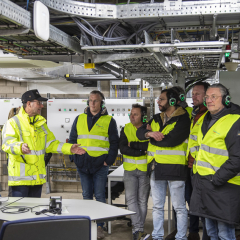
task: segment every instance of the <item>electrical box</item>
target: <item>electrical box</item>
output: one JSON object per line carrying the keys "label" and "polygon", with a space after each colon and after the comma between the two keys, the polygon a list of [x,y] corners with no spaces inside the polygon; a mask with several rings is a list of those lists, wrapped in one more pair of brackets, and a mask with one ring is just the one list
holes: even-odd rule
{"label": "electrical box", "polygon": [[[71,128],[76,117],[80,114],[84,112],[84,110],[87,106],[87,99],[49,99],[47,103],[47,124],[49,128],[54,134],[57,140],[63,142],[67,142],[70,134]],[[120,134],[121,128],[125,126],[125,124],[129,123],[130,121],[129,117],[132,105],[137,103],[144,106],[144,99],[105,99],[105,105],[107,109],[109,115],[113,117],[116,121],[119,134]]]}
{"label": "electrical box", "polygon": [[128,123],[130,122],[129,116],[132,108],[132,104],[136,104],[137,103],[143,106],[144,106],[144,99],[106,99],[105,101],[105,105],[108,111],[108,114],[112,116],[116,121],[119,134],[120,136],[120,132],[122,128],[123,127]]}
{"label": "electrical box", "polygon": [[4,125],[4,123],[8,120],[8,116],[11,109],[14,108],[18,108],[22,106],[22,104],[21,99],[0,99],[0,107],[1,111],[0,118],[0,125]]}
{"label": "electrical box", "polygon": [[62,142],[67,142],[70,134],[71,128],[76,117],[80,114],[84,112],[84,110],[87,106],[87,99],[49,99],[47,103],[47,124],[49,128],[54,134],[57,140],[61,141]]}

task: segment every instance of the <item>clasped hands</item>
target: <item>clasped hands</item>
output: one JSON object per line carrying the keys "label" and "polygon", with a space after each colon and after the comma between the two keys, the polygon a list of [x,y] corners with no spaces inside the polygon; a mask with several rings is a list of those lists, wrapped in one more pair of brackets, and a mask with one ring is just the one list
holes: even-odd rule
{"label": "clasped hands", "polygon": [[151,127],[148,123],[146,129],[151,131],[151,132],[149,132],[145,135],[148,137],[152,138],[156,141],[163,141],[161,140],[165,137],[164,136],[161,132],[157,131],[153,132],[152,133],[152,128]]}

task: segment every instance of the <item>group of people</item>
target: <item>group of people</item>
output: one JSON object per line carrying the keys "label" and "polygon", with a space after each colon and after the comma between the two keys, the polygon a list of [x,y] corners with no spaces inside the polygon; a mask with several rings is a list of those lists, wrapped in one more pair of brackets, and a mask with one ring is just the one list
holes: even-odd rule
{"label": "group of people", "polygon": [[[153,201],[153,226],[152,239],[157,240],[162,240],[164,236],[164,208],[167,186],[170,192],[172,202],[176,217],[176,230],[165,239],[188,240],[199,240],[199,216],[204,224],[203,240],[235,240],[235,224],[239,224],[240,216],[240,205],[238,200],[240,188],[240,152],[239,148],[240,126],[240,107],[230,102],[229,91],[221,84],[210,85],[204,82],[195,83],[192,91],[193,109],[186,105],[184,91],[179,86],[163,90],[158,100],[159,109],[162,113],[154,115],[147,123],[147,108],[138,104],[133,104],[130,115],[130,121],[121,131],[119,140],[116,122],[113,117],[109,115],[104,104],[104,95],[99,91],[91,91],[84,113],[77,116],[72,126],[68,143],[62,143],[57,140],[47,126],[46,121],[41,115],[42,103],[48,99],[42,97],[37,90],[30,90],[23,94],[22,99],[23,104],[18,114],[8,120],[4,126],[2,133],[2,148],[8,155],[8,181],[13,197],[41,197],[42,186],[45,182],[46,171],[44,157],[48,153],[61,153],[70,155],[70,160],[75,162],[81,180],[83,199],[95,199],[105,203],[105,189],[109,167],[114,163],[118,153],[118,147],[123,155],[124,178],[126,199],[129,210],[136,212],[131,218],[132,222],[132,234],[133,240],[147,239],[150,235],[144,232],[144,227],[147,211],[147,206],[150,189]],[[98,223],[97,234],[98,239],[104,238],[103,223]],[[190,223],[189,234],[187,238],[188,212],[186,206],[186,201],[190,209]]]}

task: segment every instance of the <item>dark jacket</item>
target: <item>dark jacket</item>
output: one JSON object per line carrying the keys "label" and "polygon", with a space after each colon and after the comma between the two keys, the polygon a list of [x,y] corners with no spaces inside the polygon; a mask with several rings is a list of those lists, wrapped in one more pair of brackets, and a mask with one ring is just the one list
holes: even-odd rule
{"label": "dark jacket", "polygon": [[[150,138],[150,143],[157,146],[162,147],[174,147],[181,144],[189,137],[190,129],[190,125],[191,123],[188,112],[181,107],[178,108],[174,113],[172,117],[163,125],[163,119],[164,113],[154,115],[153,119],[152,119],[146,124],[145,124],[137,130],[137,137],[141,140],[145,140],[145,133],[150,131],[146,129],[147,124],[151,125],[151,122],[154,120],[159,123],[160,127],[160,132],[169,124],[176,122],[174,129],[167,134],[161,141],[156,141],[152,138]],[[173,164],[161,164],[154,161],[151,163],[155,165],[155,180],[187,180],[187,165]],[[150,163],[148,166],[148,174],[152,168]]]}
{"label": "dark jacket", "polygon": [[[190,214],[209,218],[232,224],[239,224],[240,220],[240,186],[226,182],[236,176],[240,171],[240,120],[238,120],[232,126],[225,139],[226,146],[229,154],[229,158],[214,175],[201,176],[197,172],[193,177],[193,190],[190,207]],[[214,124],[222,117],[228,114],[240,114],[240,106],[231,103],[231,107],[222,112],[217,120]],[[203,123],[201,130],[204,137],[208,131],[208,126],[211,120],[211,115],[209,111],[205,117]]]}
{"label": "dark jacket", "polygon": [[[103,165],[105,161],[109,166],[113,164],[114,163],[118,153],[118,149],[119,139],[116,121],[112,118],[110,122],[108,131],[109,139],[110,146],[108,154],[105,154],[98,157],[92,157],[87,154],[89,153],[86,153],[82,155],[74,155],[70,156],[70,161],[74,161],[76,165],[81,172],[92,174],[99,170]],[[89,131],[90,131],[99,118],[103,115],[108,115],[107,109],[104,107],[97,115],[93,116],[90,111],[89,107],[87,107],[84,111],[85,114],[87,114],[87,119],[88,127]],[[80,116],[77,116],[72,126],[72,127],[68,143],[77,143],[77,139],[78,135],[76,125],[77,125],[78,117]]]}
{"label": "dark jacket", "polygon": [[119,146],[121,154],[138,157],[139,156],[145,155],[145,151],[147,151],[148,146],[148,142],[130,142],[130,148],[128,145],[128,140],[126,135],[124,131],[124,127],[123,129],[122,127],[120,135],[120,139]]}

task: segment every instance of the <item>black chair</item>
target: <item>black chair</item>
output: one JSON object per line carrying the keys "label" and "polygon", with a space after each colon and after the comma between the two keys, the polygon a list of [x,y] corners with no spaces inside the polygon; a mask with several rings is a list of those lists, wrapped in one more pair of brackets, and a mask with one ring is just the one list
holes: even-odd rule
{"label": "black chair", "polygon": [[91,219],[87,216],[54,216],[52,217],[45,217],[28,219],[24,219],[5,222],[2,226],[0,233],[0,240],[24,240],[28,239],[41,240],[77,240],[75,239],[82,240],[91,240]]}

